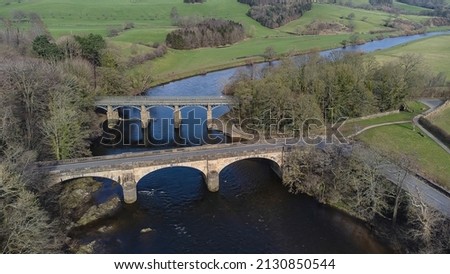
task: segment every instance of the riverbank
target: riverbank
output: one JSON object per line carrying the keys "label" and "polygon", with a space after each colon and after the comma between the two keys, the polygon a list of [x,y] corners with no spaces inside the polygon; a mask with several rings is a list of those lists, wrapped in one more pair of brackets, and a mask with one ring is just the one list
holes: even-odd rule
{"label": "riverbank", "polygon": [[[148,88],[151,88],[192,77],[205,75],[209,73],[223,70],[255,65],[268,62],[263,57],[264,48],[270,45],[270,41],[276,39],[286,39],[290,40],[293,38],[280,37],[276,38],[265,38],[266,44],[262,41],[253,47],[242,45],[248,41],[230,47],[215,49],[217,48],[205,48],[189,51],[180,51],[170,50],[166,56],[155,60],[152,64],[148,63],[135,68],[131,71],[140,71],[153,70],[155,74],[154,79]],[[320,36],[310,35],[297,36],[291,41],[286,41],[287,45],[284,50],[275,48],[278,54],[271,62],[276,62],[288,57],[295,57],[323,51],[338,50],[351,50],[369,44],[375,41],[381,41],[396,38],[405,37],[407,41],[388,46],[389,48],[418,40],[424,39],[428,35],[436,33],[444,33],[450,31],[450,27],[432,28],[423,33],[406,33],[402,32],[377,34],[361,34],[356,45],[341,46],[341,42],[349,38],[350,34],[340,35],[324,35]],[[221,60],[210,61],[210,64],[205,65],[212,55],[216,55],[221,56]],[[406,38],[423,34],[425,37],[409,40]],[[294,46],[301,49],[292,50],[290,46]],[[370,51],[379,50],[377,48]],[[156,67],[154,70],[150,67]],[[301,36],[302,40],[298,41]],[[177,66],[173,67],[176,62]],[[228,50],[232,52],[224,52]]]}
{"label": "riverbank", "polygon": [[[300,150],[292,152],[288,160],[287,168],[284,173],[283,182],[294,193],[303,193],[315,198],[322,203],[336,208],[364,222],[370,229],[396,252],[401,253],[448,253],[450,246],[449,238],[450,232],[450,220],[446,208],[434,210],[431,206],[427,205],[429,201],[427,192],[422,192],[422,187],[416,185],[417,191],[407,186],[412,182],[406,177],[402,178],[403,168],[398,171],[385,168],[385,159],[376,152],[360,144],[353,144],[351,151],[342,151],[338,148]],[[427,194],[427,198],[422,197]]]}

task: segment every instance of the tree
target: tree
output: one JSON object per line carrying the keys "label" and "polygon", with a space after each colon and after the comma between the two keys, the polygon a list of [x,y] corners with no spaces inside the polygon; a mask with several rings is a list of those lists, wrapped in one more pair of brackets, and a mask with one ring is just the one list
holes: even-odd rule
{"label": "tree", "polygon": [[267,61],[271,61],[276,57],[276,53],[275,49],[271,46],[267,46],[263,54],[265,60]]}
{"label": "tree", "polygon": [[101,53],[106,47],[106,42],[101,35],[91,33],[87,36],[75,36],[75,40],[80,44],[82,57],[89,61],[92,65],[94,69],[94,89],[97,85],[97,72],[96,68],[101,65]]}
{"label": "tree", "polygon": [[31,25],[29,31],[31,35],[31,38],[35,38],[39,36],[44,35],[48,37],[52,37],[51,36],[45,25],[45,24],[37,13],[33,12],[32,11],[29,15]]}
{"label": "tree", "polygon": [[2,253],[15,253],[13,254],[26,253],[32,254],[41,253],[60,253],[62,246],[62,242],[63,236],[56,221],[51,221],[48,213],[42,209],[37,195],[25,187],[30,183],[30,178],[27,177],[27,169],[30,170],[32,162],[28,161],[28,153],[24,153],[23,156],[19,156],[14,159],[10,158],[3,161],[0,165],[0,249]]}
{"label": "tree", "polygon": [[61,36],[56,42],[56,43],[61,50],[64,55],[65,58],[70,59],[77,58],[75,57],[81,56],[81,47],[80,45],[73,36]]}
{"label": "tree", "polygon": [[181,28],[169,33],[166,38],[166,42],[167,46],[177,49],[190,49],[202,47],[211,47],[232,44],[237,42],[245,38],[245,32],[244,27],[240,24],[229,20],[215,19],[206,19],[194,25]]}
{"label": "tree", "polygon": [[[3,115],[7,115],[6,120],[12,119],[20,122],[14,126],[17,127],[20,140],[25,148],[41,150],[41,136],[39,128],[41,124],[41,119],[45,117],[45,110],[48,98],[47,94],[50,89],[57,86],[60,79],[60,75],[57,70],[56,66],[46,63],[41,60],[17,58],[5,59],[0,69],[0,75],[2,78],[0,82],[0,95],[2,99],[0,102],[0,114],[3,110],[7,111]],[[11,138],[7,137],[7,139],[14,140]]]}
{"label": "tree", "polygon": [[447,252],[450,245],[450,221],[447,219],[440,213],[423,202],[422,195],[417,189],[417,192],[408,195],[409,200],[408,213],[408,220],[411,227],[408,232],[408,236],[412,237],[418,244],[419,252],[428,254],[433,253],[443,253]]}
{"label": "tree", "polygon": [[62,50],[54,43],[50,42],[48,37],[44,35],[43,35],[36,37],[33,41],[32,45],[33,51],[37,53],[40,56],[46,59],[53,60],[60,60],[64,56]]}
{"label": "tree", "polygon": [[374,76],[374,80],[373,93],[378,102],[378,106],[380,111],[384,111],[396,109],[399,109],[402,104],[403,104],[408,92],[405,81],[403,75],[398,71],[402,71],[398,64],[392,63],[388,63],[383,65],[375,72]]}
{"label": "tree", "polygon": [[272,28],[276,28],[281,26],[289,22],[298,18],[303,15],[306,11],[310,10],[312,6],[312,0],[291,0],[287,1],[273,0],[238,0],[239,2],[247,4],[251,6],[250,10],[247,13],[247,15],[266,27]]}
{"label": "tree", "polygon": [[170,18],[173,25],[178,26],[179,24],[180,16],[176,7],[172,7],[170,14]]}
{"label": "tree", "polygon": [[421,55],[415,54],[402,54],[399,60],[399,64],[401,68],[401,74],[403,77],[406,87],[407,93],[406,97],[413,97],[418,94],[422,91],[426,84],[426,77],[422,77],[425,73],[423,66],[423,59]]}
{"label": "tree", "polygon": [[93,66],[101,66],[101,51],[106,48],[106,42],[101,35],[91,33],[87,36],[75,36],[75,40],[80,44],[82,57],[89,61]]}
{"label": "tree", "polygon": [[77,99],[72,91],[66,88],[50,94],[51,98],[49,104],[50,117],[43,122],[42,131],[46,141],[50,147],[53,155],[56,160],[61,160],[89,155],[89,142],[86,141],[89,136],[89,132],[86,128],[87,121],[82,119],[87,117],[82,113],[76,102]]}
{"label": "tree", "polygon": [[24,11],[20,10],[16,10],[12,12],[12,17],[15,22],[19,22],[19,23],[28,19],[27,15]]}
{"label": "tree", "polygon": [[354,34],[350,36],[349,39],[349,43],[352,45],[357,45],[359,42],[360,41],[359,36],[358,34]]}
{"label": "tree", "polygon": [[393,0],[369,0],[369,3],[373,6],[392,6],[393,2]]}

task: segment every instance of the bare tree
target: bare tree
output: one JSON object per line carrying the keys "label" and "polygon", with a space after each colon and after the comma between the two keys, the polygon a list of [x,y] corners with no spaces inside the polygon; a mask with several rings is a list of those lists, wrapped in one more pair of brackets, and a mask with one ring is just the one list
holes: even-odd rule
{"label": "bare tree", "polygon": [[81,54],[81,47],[79,43],[77,42],[73,36],[62,36],[55,42],[58,46],[63,52],[66,58],[72,59],[80,56]]}
{"label": "bare tree", "polygon": [[415,164],[410,156],[404,155],[390,155],[394,160],[394,162],[397,167],[395,171],[396,173],[396,190],[394,194],[394,204],[392,218],[392,224],[395,226],[397,222],[398,212],[401,203],[404,199],[405,192],[403,190],[406,179],[410,171],[414,169]]}
{"label": "bare tree", "polygon": [[11,114],[21,121],[17,126],[24,125],[23,133],[25,138],[23,142],[26,148],[31,149],[37,148],[40,142],[39,129],[40,121],[43,117],[42,116],[47,104],[46,101],[48,99],[47,92],[59,82],[59,74],[56,70],[56,67],[42,61],[18,57],[12,59],[6,60],[0,68],[0,77],[3,79],[0,82],[0,90],[5,91],[1,95],[5,100],[5,108],[11,106]]}
{"label": "bare tree", "polygon": [[275,49],[271,46],[267,46],[263,54],[265,60],[267,61],[271,61],[276,57],[276,53]]}
{"label": "bare tree", "polygon": [[12,150],[2,154],[7,156],[0,165],[0,253],[53,253],[60,252],[63,237],[58,228],[58,223],[51,220],[47,212],[41,208],[37,195],[27,189],[27,181],[31,180],[27,177],[30,159],[34,154],[14,147],[12,151],[20,151],[25,152],[20,156],[17,152],[13,155],[6,154]]}
{"label": "bare tree", "polygon": [[89,143],[85,140],[89,137],[89,132],[83,128],[83,124],[87,121],[83,121],[84,113],[79,113],[80,109],[72,103],[74,99],[70,90],[64,89],[57,92],[52,92],[49,105],[50,117],[43,122],[42,129],[43,134],[48,145],[49,145],[56,160],[60,160],[84,156],[89,155],[88,147]]}
{"label": "bare tree", "polygon": [[422,194],[417,189],[415,193],[410,193],[408,196],[409,200],[408,213],[408,218],[411,228],[407,233],[415,240],[419,243],[419,253],[440,253],[444,252],[450,248],[450,220],[446,219],[443,215],[426,204],[424,202],[422,198]]}

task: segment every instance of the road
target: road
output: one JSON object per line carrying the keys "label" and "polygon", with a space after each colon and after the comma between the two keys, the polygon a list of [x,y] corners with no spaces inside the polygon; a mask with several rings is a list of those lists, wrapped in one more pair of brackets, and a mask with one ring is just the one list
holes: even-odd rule
{"label": "road", "polygon": [[439,99],[431,98],[421,98],[423,99],[418,100],[429,107],[429,109],[423,114],[426,114],[433,111],[434,110],[438,107],[443,104],[443,100]]}
{"label": "road", "polygon": [[[417,177],[410,173],[408,173],[403,181],[402,188],[408,192],[412,195],[419,196],[425,203],[434,208],[442,213],[447,217],[450,218],[450,198],[443,193],[432,187]],[[380,167],[380,171],[387,179],[396,184],[400,182],[405,173],[405,171],[393,164],[388,164]]]}
{"label": "road", "polygon": [[419,196],[428,205],[439,211],[450,219],[450,196],[427,183],[427,182],[402,168],[397,164],[392,163],[384,157],[378,155],[367,147],[363,146],[355,145],[354,148],[357,146],[357,148],[353,150],[359,158],[366,162],[369,165],[377,169],[380,174],[390,181],[397,185],[400,183],[402,188],[412,195]]}
{"label": "road", "polygon": [[401,124],[410,123],[410,121],[397,121],[395,122],[390,122],[384,123],[368,126],[362,129],[357,132],[346,137],[346,138],[350,138],[350,139],[361,134],[362,133],[370,129],[371,129],[384,126],[393,125]]}

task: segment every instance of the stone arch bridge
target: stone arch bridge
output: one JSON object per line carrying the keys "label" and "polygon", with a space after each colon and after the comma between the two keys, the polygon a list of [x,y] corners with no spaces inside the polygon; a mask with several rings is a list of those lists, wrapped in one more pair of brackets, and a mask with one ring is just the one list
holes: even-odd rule
{"label": "stone arch bridge", "polygon": [[107,178],[120,183],[123,189],[125,203],[134,203],[137,199],[137,182],[149,173],[162,169],[170,167],[189,167],[199,170],[204,176],[208,188],[211,192],[215,192],[219,190],[219,174],[227,166],[240,160],[256,158],[271,160],[271,168],[281,176],[285,153],[287,146],[284,144],[269,144],[232,144],[210,145],[195,147],[176,149],[163,150],[139,153],[122,154],[118,155],[95,157],[55,162],[41,163],[40,168],[46,170],[50,177],[51,186],[72,179],[87,177],[96,177]]}
{"label": "stone arch bridge", "polygon": [[233,104],[233,100],[229,96],[211,97],[168,97],[144,96],[111,96],[109,97],[98,97],[95,102],[96,107],[105,111],[107,115],[108,125],[110,128],[114,127],[117,122],[120,118],[118,110],[121,108],[126,107],[133,108],[140,111],[140,117],[143,128],[146,128],[151,120],[149,110],[154,107],[164,106],[173,109],[174,128],[180,128],[181,122],[181,109],[185,107],[195,106],[204,108],[207,112],[207,121],[208,129],[212,127],[213,114],[213,109],[220,106],[227,106]]}

